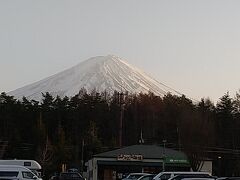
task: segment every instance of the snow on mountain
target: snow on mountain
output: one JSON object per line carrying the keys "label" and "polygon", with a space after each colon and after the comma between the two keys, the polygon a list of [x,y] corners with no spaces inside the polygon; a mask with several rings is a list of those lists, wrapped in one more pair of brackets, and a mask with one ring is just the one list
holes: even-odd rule
{"label": "snow on mountain", "polygon": [[111,93],[115,90],[120,92],[123,91],[127,91],[130,93],[141,93],[139,92],[147,93],[150,91],[160,96],[164,95],[169,92],[175,94],[179,93],[152,78],[142,71],[132,66],[119,57],[111,55],[107,56],[99,56],[91,58],[71,68],[42,80],[34,83],[15,90],[8,93],[9,95],[13,95],[16,98],[20,99],[24,96],[30,99],[41,100],[42,96],[42,93],[49,92],[54,96],[58,95],[62,97],[67,96],[71,97],[77,94],[81,88],[85,88],[89,92],[95,89],[98,92],[102,92],[106,90],[107,92]]}

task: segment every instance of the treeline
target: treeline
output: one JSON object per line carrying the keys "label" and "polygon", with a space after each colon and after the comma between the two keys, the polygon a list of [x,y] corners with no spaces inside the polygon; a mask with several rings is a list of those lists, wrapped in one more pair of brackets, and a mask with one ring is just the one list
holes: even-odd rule
{"label": "treeline", "polygon": [[[222,176],[233,175],[240,175],[240,94],[236,93],[235,97],[231,98],[228,93],[222,96],[216,106],[209,99],[203,99],[199,102],[194,102],[184,96],[177,96],[169,94],[163,97],[155,96],[153,93],[133,95],[120,93],[116,92],[112,95],[94,92],[88,93],[83,89],[78,94],[73,97],[55,98],[48,93],[43,94],[43,98],[41,102],[33,100],[29,100],[25,97],[21,100],[17,100],[11,96],[1,92],[0,99],[0,155],[5,159],[13,158],[24,159],[34,159],[40,162],[43,166],[47,173],[59,170],[61,164],[65,163],[71,166],[81,167],[81,161],[86,162],[94,154],[101,152],[118,148],[121,141],[123,146],[138,144],[142,134],[143,139],[145,144],[162,144],[163,140],[166,140],[166,147],[172,148],[184,151],[188,156],[193,169],[198,170],[202,164],[202,160],[211,159],[214,163],[214,173],[219,175],[220,171]],[[119,134],[123,135],[120,141]],[[120,133],[121,125],[123,130]]]}

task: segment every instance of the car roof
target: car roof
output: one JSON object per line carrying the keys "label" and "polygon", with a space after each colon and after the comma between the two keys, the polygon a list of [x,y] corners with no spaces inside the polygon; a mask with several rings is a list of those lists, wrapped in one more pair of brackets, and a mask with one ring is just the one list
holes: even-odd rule
{"label": "car roof", "polygon": [[169,178],[169,180],[177,180],[181,179],[182,180],[182,179],[191,178],[191,179],[196,178],[210,178],[211,180],[211,176],[213,180],[214,179],[216,178],[213,178],[213,177],[208,174],[200,174],[194,173],[196,174],[180,174],[173,177]]}
{"label": "car roof", "polygon": [[156,175],[156,177],[159,177],[166,174],[207,174],[211,175],[211,173],[207,172],[199,172],[185,171],[163,171],[165,172],[161,172]]}
{"label": "car roof", "polygon": [[130,176],[141,176],[137,178],[139,178],[146,175],[151,175],[148,173],[132,173],[128,174],[126,178],[123,179],[129,179]]}
{"label": "car roof", "polygon": [[1,170],[5,169],[3,170],[8,169],[19,169],[24,170],[22,169],[29,171],[31,170],[23,166],[15,165],[0,165],[0,168]]}
{"label": "car roof", "polygon": [[147,174],[149,175],[144,175],[139,178],[140,180],[145,177],[155,177],[155,174]]}
{"label": "car roof", "polygon": [[170,172],[160,172],[163,174],[169,173],[172,174],[211,174],[209,172],[205,172],[201,171],[200,172],[192,171],[178,171],[180,172],[176,171],[177,172],[173,171],[174,172],[168,171]]}
{"label": "car roof", "polygon": [[220,177],[218,178],[216,179],[218,180],[240,180],[240,177]]}
{"label": "car roof", "polygon": [[195,177],[197,178],[193,177],[188,177],[190,178],[184,178],[181,180],[214,180],[216,179],[212,177],[208,178],[207,177],[205,178],[201,178]]}

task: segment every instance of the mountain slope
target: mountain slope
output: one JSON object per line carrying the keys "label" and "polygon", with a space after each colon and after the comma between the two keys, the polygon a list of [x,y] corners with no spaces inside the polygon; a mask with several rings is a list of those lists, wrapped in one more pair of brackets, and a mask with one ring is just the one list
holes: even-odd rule
{"label": "mountain slope", "polygon": [[30,99],[40,100],[42,97],[41,93],[50,92],[54,96],[58,95],[62,97],[65,96],[73,96],[77,94],[80,89],[84,87],[89,93],[94,89],[99,92],[105,91],[112,93],[114,90],[119,91],[127,91],[130,93],[139,93],[141,92],[146,93],[150,91],[160,96],[164,95],[168,92],[175,94],[179,93],[157,81],[146,74],[142,71],[130,65],[120,58],[112,55],[106,56],[99,56],[91,58],[71,68],[42,80],[34,83],[15,90],[7,94],[12,95],[19,99],[20,99],[24,96]]}

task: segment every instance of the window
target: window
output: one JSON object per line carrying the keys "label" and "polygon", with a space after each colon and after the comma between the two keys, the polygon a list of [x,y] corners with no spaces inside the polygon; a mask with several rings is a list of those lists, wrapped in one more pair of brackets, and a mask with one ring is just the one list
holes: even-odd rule
{"label": "window", "polygon": [[147,177],[144,177],[140,180],[152,180],[152,177],[150,176],[145,176]]}
{"label": "window", "polygon": [[31,162],[24,162],[24,166],[29,166],[30,167],[31,166]]}
{"label": "window", "polygon": [[32,170],[30,169],[37,177],[41,177],[41,172],[40,172],[36,170]]}
{"label": "window", "polygon": [[16,171],[0,171],[0,177],[17,177],[18,176],[18,172]]}
{"label": "window", "polygon": [[166,180],[170,178],[171,174],[164,174],[160,177],[161,179],[162,180]]}
{"label": "window", "polygon": [[23,178],[32,179],[33,179],[34,175],[34,174],[30,172],[25,171],[23,172],[22,173]]}

